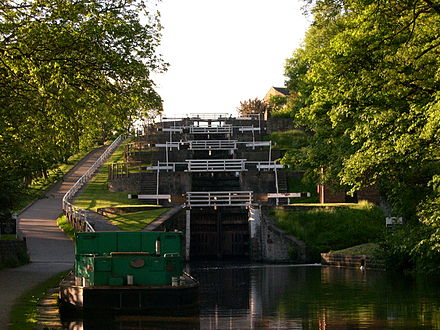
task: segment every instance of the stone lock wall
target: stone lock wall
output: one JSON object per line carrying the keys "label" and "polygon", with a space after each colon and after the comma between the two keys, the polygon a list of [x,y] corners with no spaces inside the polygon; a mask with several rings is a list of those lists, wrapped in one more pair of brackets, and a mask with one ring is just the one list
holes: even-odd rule
{"label": "stone lock wall", "polygon": [[358,268],[362,266],[366,268],[371,268],[384,269],[384,265],[383,261],[372,255],[354,255],[334,253],[321,253],[321,263],[324,264],[336,266],[351,267],[356,267]]}
{"label": "stone lock wall", "polygon": [[18,261],[19,261],[22,255],[27,253],[27,248],[26,241],[22,240],[0,240],[0,263],[13,260]]}

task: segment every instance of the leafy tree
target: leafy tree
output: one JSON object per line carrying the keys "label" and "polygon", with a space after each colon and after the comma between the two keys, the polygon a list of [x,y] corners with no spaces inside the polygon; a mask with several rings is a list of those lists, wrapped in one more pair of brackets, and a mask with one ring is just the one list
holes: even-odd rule
{"label": "leafy tree", "polygon": [[[66,159],[80,147],[104,141],[118,132],[126,131],[133,119],[139,115],[144,116],[161,109],[161,99],[155,91],[153,82],[150,77],[152,71],[161,71],[166,67],[155,50],[160,40],[160,25],[157,19],[157,13],[147,11],[147,1],[137,0],[93,0],[89,1],[57,0],[28,0],[24,1],[3,1],[0,10],[0,180],[0,191],[10,191],[11,187],[2,186],[4,182],[15,182],[15,187],[23,182],[28,183],[34,178],[45,174],[51,167]],[[11,202],[3,199],[0,203],[0,208]],[[142,14],[146,23],[140,23]]]}
{"label": "leafy tree", "polygon": [[240,102],[240,105],[237,109],[237,110],[241,116],[245,116],[251,114],[259,114],[263,115],[269,108],[268,104],[261,100],[257,98],[253,99],[251,99]]}
{"label": "leafy tree", "polygon": [[[354,191],[372,184],[380,184],[397,214],[404,215],[409,222],[418,219],[423,222],[417,230],[431,230],[432,236],[411,253],[418,251],[426,256],[427,246],[433,248],[440,240],[436,227],[439,221],[437,200],[439,192],[434,189],[436,179],[440,173],[439,165],[440,149],[440,77],[438,73],[440,58],[440,7],[432,1],[414,0],[391,0],[386,2],[369,0],[319,0],[313,2],[312,12],[314,20],[306,35],[304,46],[295,52],[286,64],[287,86],[290,91],[297,93],[297,97],[289,100],[289,106],[298,124],[305,126],[309,133],[310,139],[307,145],[287,154],[285,162],[301,164],[309,169],[308,173],[316,182],[323,181],[327,184],[342,185],[350,188]],[[412,249],[419,236],[419,231],[414,237]],[[325,168],[324,177],[318,172],[321,167]]]}

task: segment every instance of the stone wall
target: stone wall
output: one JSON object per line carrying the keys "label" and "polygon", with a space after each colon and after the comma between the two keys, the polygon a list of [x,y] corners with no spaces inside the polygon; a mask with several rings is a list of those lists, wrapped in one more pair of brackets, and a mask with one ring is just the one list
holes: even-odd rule
{"label": "stone wall", "polygon": [[292,262],[303,263],[308,261],[308,250],[304,243],[274,225],[274,220],[270,212],[273,207],[261,207],[261,226],[260,230],[261,236],[261,260],[271,262]]}
{"label": "stone wall", "polygon": [[267,121],[267,134],[270,134],[274,132],[285,131],[294,129],[294,125],[293,120],[292,118],[269,118]]}
{"label": "stone wall", "polygon": [[362,266],[369,268],[384,269],[384,265],[383,261],[371,255],[354,255],[334,253],[321,253],[321,263],[324,264],[336,266],[355,267],[359,268]]}
{"label": "stone wall", "polygon": [[253,171],[249,172],[240,172],[240,184],[241,190],[248,191],[253,191],[253,193],[259,193],[276,192],[275,181],[275,176],[273,171]]}
{"label": "stone wall", "polygon": [[159,194],[170,194],[174,195],[187,193],[187,191],[191,191],[192,182],[191,173],[185,172],[165,172],[161,171],[159,178]]}
{"label": "stone wall", "polygon": [[0,240],[0,264],[7,265],[11,264],[12,265],[16,265],[21,264],[28,260],[27,253],[27,246],[25,240]]}

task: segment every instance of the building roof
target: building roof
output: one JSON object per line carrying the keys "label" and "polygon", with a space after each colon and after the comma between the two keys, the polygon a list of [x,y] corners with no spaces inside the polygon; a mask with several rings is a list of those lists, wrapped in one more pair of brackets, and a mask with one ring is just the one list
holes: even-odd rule
{"label": "building roof", "polygon": [[273,87],[276,91],[283,94],[287,96],[288,94],[289,96],[289,93],[287,89],[288,88],[282,87]]}

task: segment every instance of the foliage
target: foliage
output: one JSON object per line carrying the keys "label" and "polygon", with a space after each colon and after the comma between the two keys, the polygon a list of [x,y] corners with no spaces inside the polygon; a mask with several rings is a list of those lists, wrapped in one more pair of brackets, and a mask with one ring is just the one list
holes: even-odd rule
{"label": "foliage", "polygon": [[292,111],[287,107],[286,106],[288,98],[284,95],[271,95],[268,100],[267,102],[270,108],[270,116],[274,118],[291,118],[293,115]]}
{"label": "foliage", "polygon": [[[268,139],[274,142],[277,149],[290,150],[296,150],[308,145],[309,138],[306,133],[302,130],[298,129],[292,129],[294,130],[274,132],[269,135]],[[295,168],[295,164],[293,164]]]}
{"label": "foliage", "polygon": [[268,104],[261,100],[257,98],[253,99],[251,99],[243,101],[240,102],[240,106],[236,109],[241,116],[245,116],[251,114],[258,114],[263,115],[269,108]]}
{"label": "foliage", "polygon": [[61,214],[57,219],[57,224],[60,229],[71,239],[74,240],[75,238],[75,234],[76,230],[75,229],[69,222],[67,218],[64,214]]}
{"label": "foliage", "polygon": [[[307,171],[306,176],[318,183],[348,187],[352,192],[373,184],[379,184],[385,197],[392,206],[394,214],[405,217],[413,228],[409,229],[412,238],[401,252],[406,254],[405,260],[415,265],[438,256],[440,236],[438,229],[440,207],[438,200],[440,194],[433,183],[440,174],[440,77],[439,73],[440,61],[440,7],[431,1],[419,0],[398,1],[392,0],[385,2],[369,0],[312,0],[313,21],[306,35],[304,46],[296,51],[286,64],[287,88],[295,97],[289,98],[288,103],[297,124],[305,127],[309,137],[306,144],[295,147],[288,151],[284,159],[285,163],[300,164]],[[394,242],[396,252],[400,241],[398,237]]]}
{"label": "foliage", "polygon": [[349,254],[356,255],[374,255],[378,254],[379,246],[377,243],[366,243],[344,249],[335,251],[331,251],[331,253]]}
{"label": "foliage", "polygon": [[287,212],[282,209],[275,210],[276,222],[277,225],[291,234],[304,241],[307,246],[311,248],[313,256],[316,261],[320,261],[320,253],[327,252],[331,250],[338,250],[360,244],[372,242],[376,240],[380,237],[384,227],[384,217],[382,211],[370,203],[362,203],[356,206],[344,208],[336,207],[320,208],[304,211]]}
{"label": "foliage", "polygon": [[[165,66],[155,51],[160,39],[160,25],[155,12],[147,13],[147,1],[102,0],[82,1],[33,0],[21,1],[3,1],[0,10],[0,156],[0,209],[11,207],[24,186],[29,185],[34,178],[47,177],[49,170],[82,148],[105,141],[121,131],[126,131],[136,116],[152,116],[161,109],[161,99],[154,90],[154,84],[150,78],[151,72],[163,70]],[[141,24],[140,15],[147,17]]]}

